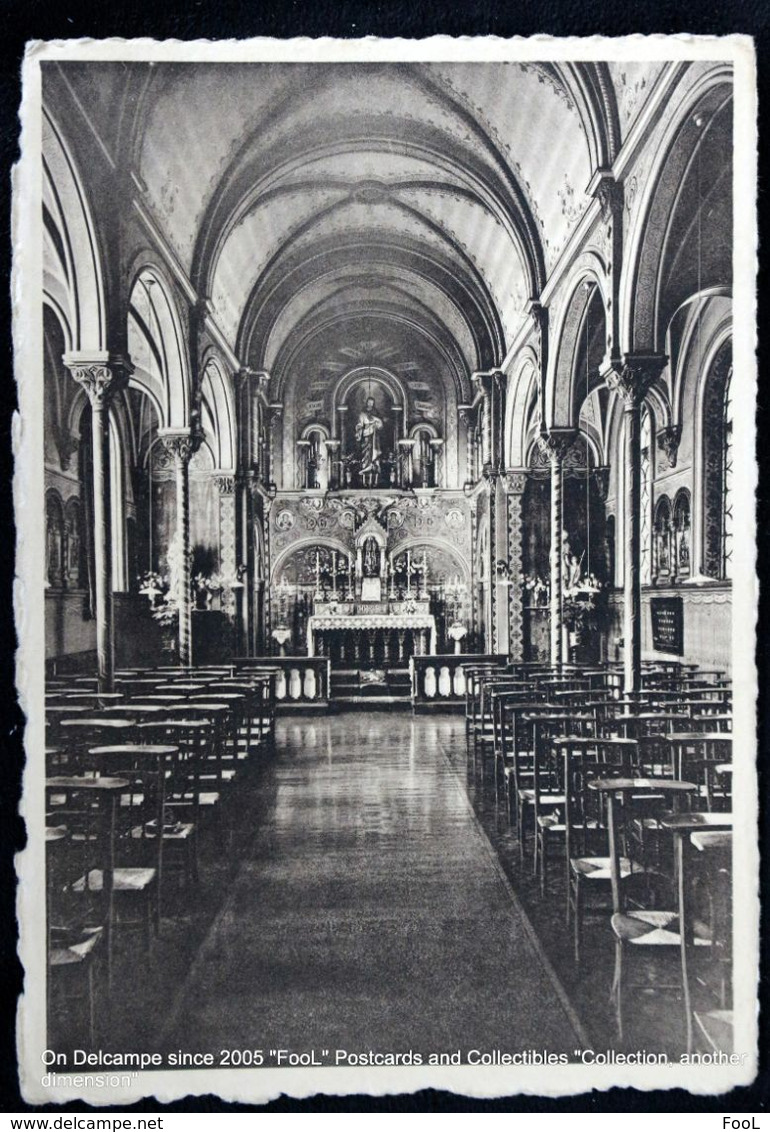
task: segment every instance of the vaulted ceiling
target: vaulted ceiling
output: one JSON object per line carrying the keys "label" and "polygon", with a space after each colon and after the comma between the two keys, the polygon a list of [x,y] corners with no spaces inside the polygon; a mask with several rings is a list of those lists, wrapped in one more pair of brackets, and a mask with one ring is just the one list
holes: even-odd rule
{"label": "vaulted ceiling", "polygon": [[209,298],[220,326],[242,363],[271,372],[277,390],[296,372],[311,375],[345,346],[353,324],[359,341],[386,342],[401,355],[408,341],[461,394],[470,372],[500,364],[527,311],[590,201],[586,189],[596,168],[610,165],[623,137],[659,77],[660,65],[477,63],[383,64],[165,64],[66,64],[67,77],[117,161],[130,165],[130,175],[198,293]]}

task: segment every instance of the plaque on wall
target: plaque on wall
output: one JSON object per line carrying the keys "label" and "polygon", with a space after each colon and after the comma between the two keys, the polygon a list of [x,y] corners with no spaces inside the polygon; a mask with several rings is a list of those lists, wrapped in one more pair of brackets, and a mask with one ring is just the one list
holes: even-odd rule
{"label": "plaque on wall", "polygon": [[656,651],[668,653],[679,656],[683,655],[683,603],[681,597],[651,597],[650,602],[653,647]]}

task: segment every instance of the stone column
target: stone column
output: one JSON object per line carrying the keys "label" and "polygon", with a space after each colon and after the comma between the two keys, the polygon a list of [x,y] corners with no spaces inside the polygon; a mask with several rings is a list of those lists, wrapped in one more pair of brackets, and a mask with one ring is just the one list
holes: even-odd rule
{"label": "stone column", "polygon": [[112,691],[114,687],[114,641],[112,575],[112,524],[110,492],[109,427],[109,407],[114,394],[124,387],[133,368],[128,361],[107,356],[97,359],[70,355],[63,358],[73,377],[85,390],[91,407],[94,523],[93,534],[95,577],[96,631],[98,680],[100,691]]}
{"label": "stone column", "polygon": [[398,443],[402,458],[402,467],[401,486],[405,488],[411,488],[413,480],[413,451],[415,443],[415,439],[401,439]]}
{"label": "stone column", "polygon": [[191,565],[189,491],[189,462],[196,446],[191,428],[168,429],[158,429],[158,434],[167,452],[174,459],[176,486],[176,537],[178,560],[177,588],[179,659],[181,665],[192,664]]}
{"label": "stone column", "polygon": [[429,444],[432,452],[433,462],[433,487],[440,487],[440,460],[444,444],[444,440],[440,438],[430,440]]}
{"label": "stone column", "polygon": [[[235,480],[233,475],[225,474],[214,477],[219,494],[219,520],[220,570],[225,579],[237,580],[236,535],[235,508]],[[237,612],[237,593],[242,592],[227,586],[222,593],[222,608],[232,625],[236,626]]]}
{"label": "stone column", "polygon": [[340,447],[341,443],[339,439],[325,440],[326,454],[327,452],[328,482],[329,488],[333,490],[339,487],[341,478],[340,457]]}
{"label": "stone column", "polygon": [[624,404],[625,463],[624,536],[624,693],[634,695],[641,687],[641,571],[641,411],[646,394],[665,366],[668,358],[657,355],[626,355],[622,365],[609,370],[605,379],[608,386],[619,394]]}
{"label": "stone column", "polygon": [[472,429],[472,413],[470,404],[460,404],[458,407],[458,413],[460,421],[465,427],[466,447],[466,466],[465,483],[471,483],[473,479],[473,452]]}
{"label": "stone column", "polygon": [[299,440],[296,442],[298,450],[297,475],[297,481],[295,485],[298,489],[305,489],[309,487],[308,480],[308,464],[310,444],[310,440]]}
{"label": "stone column", "polygon": [[552,667],[559,668],[563,662],[563,573],[562,550],[563,515],[562,474],[564,457],[575,439],[576,431],[572,429],[552,429],[538,437],[538,444],[550,462],[550,659]]}
{"label": "stone column", "polygon": [[523,496],[527,483],[527,475],[524,469],[508,469],[503,480],[507,501],[507,552],[509,573],[508,600],[508,649],[511,660],[515,662],[524,661],[523,594],[521,581],[522,571],[523,527]]}

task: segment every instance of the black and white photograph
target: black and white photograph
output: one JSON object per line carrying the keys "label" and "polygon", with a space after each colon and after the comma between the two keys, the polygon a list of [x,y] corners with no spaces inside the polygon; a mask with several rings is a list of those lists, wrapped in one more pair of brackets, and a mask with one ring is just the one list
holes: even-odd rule
{"label": "black and white photograph", "polygon": [[746,36],[616,39],[179,42],[77,40],[30,44],[24,64],[20,158],[14,181],[14,349],[20,413],[16,437],[18,691],[26,721],[23,814],[29,841],[18,861],[20,949],[26,980],[18,1021],[22,1093],[33,1104],[76,1099],[103,1106],[200,1094],[261,1103],[279,1095],[408,1093],[430,1087],[483,1098],[628,1086],[718,1092],[752,1082],[757,1066],[758,873],[755,696],[756,120],[754,52]]}

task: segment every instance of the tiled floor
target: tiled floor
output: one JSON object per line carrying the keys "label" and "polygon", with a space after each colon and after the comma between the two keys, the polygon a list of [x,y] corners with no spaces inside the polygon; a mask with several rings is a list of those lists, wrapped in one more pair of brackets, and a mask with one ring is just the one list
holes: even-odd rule
{"label": "tiled floor", "polygon": [[465,748],[462,716],[430,718],[392,710],[279,720],[269,805],[254,813],[253,835],[243,846],[233,883],[180,985],[159,1042],[168,1049],[184,1048],[193,1033],[197,1050],[239,1047],[453,1052],[458,1049],[570,1051],[585,1042],[576,1017],[542,955],[527,919],[472,809],[464,781],[447,752]]}

